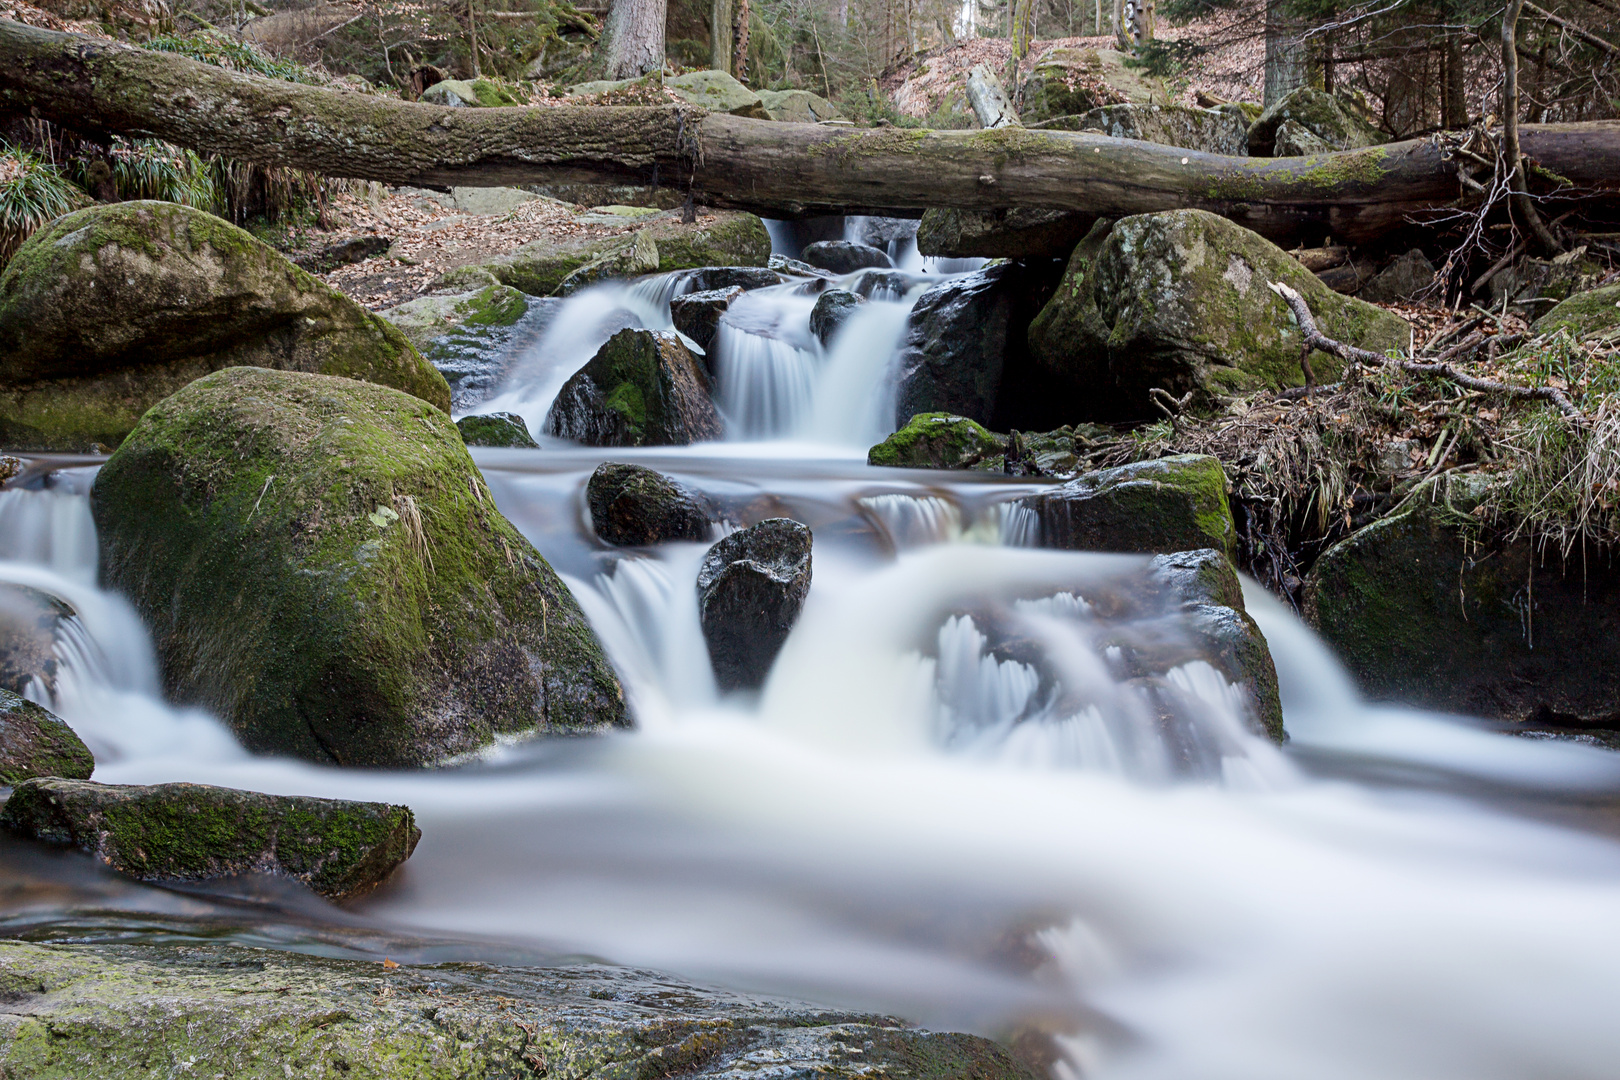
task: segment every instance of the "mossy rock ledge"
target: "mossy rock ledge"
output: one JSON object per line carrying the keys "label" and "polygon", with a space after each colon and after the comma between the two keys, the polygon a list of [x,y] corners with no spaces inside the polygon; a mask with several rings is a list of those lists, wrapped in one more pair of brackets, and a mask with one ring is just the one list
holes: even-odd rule
{"label": "mossy rock ledge", "polygon": [[1529,539],[1508,542],[1485,531],[1472,512],[1488,494],[1482,477],[1431,480],[1418,488],[1399,512],[1366,526],[1320,556],[1305,583],[1303,613],[1372,697],[1519,723],[1612,730],[1620,728],[1620,573],[1612,552],[1575,550],[1565,562],[1554,545],[1541,550]]}
{"label": "mossy rock ledge", "polygon": [[539,968],[452,963],[386,970],[378,963],[219,945],[48,945],[0,941],[0,988],[9,1003],[0,1020],[0,1071],[10,1076],[62,1080],[157,1080],[186,1075],[241,1080],[285,1080],[287,1075],[368,1080],[424,1080],[647,1077],[905,1077],[911,1080],[1035,1080],[1036,1074],[995,1043],[978,1036],[913,1029],[889,1018],[697,987],[654,972],[592,964]]}
{"label": "mossy rock ledge", "polygon": [[903,427],[869,450],[868,464],[876,466],[940,469],[975,469],[983,471],[1001,471],[1006,440],[971,419],[942,412],[930,412],[913,415]]}
{"label": "mossy rock ledge", "polygon": [[1038,522],[1038,546],[1068,550],[1161,553],[1213,548],[1230,558],[1237,536],[1227,493],[1227,481],[1219,460],[1206,455],[1177,455],[1083,474],[1049,491],[1020,500],[1019,505],[1033,512]]}
{"label": "mossy rock ledge", "polygon": [[620,684],[565,584],[499,511],[448,415],[418,399],[384,387],[311,374],[236,367],[207,376],[153,407],[102,469],[91,492],[104,582],[126,593],[151,629],[167,690],[174,700],[207,706],[228,722],[249,749],[353,766],[424,766],[486,747],[499,735],[596,731],[628,723]]}
{"label": "mossy rock ledge", "polygon": [[592,446],[682,445],[719,439],[724,431],[709,392],[707,373],[675,334],[641,329],[624,329],[608,340],[588,363],[565,382],[547,416],[548,433]]}
{"label": "mossy rock ledge", "polygon": [[0,275],[0,443],[20,449],[77,450],[117,446],[149,407],[210,371],[241,364],[335,375],[391,386],[448,411],[451,393],[443,378],[395,326],[361,307],[240,229],[211,214],[170,203],[137,201],[85,209],[63,217],[32,235]]}
{"label": "mossy rock ledge", "polygon": [[[1129,217],[1095,227],[1075,249],[1057,291],[1030,326],[1028,337],[1036,366],[1108,417],[1140,419],[1155,415],[1148,392],[1158,387],[1179,398],[1192,391],[1194,406],[1206,406],[1227,395],[1304,385],[1300,332],[1286,304],[1267,287],[1272,282],[1286,283],[1301,292],[1326,336],[1378,352],[1410,346],[1410,326],[1402,319],[1370,304],[1335,293],[1284,251],[1255,233],[1204,210],[1180,210]],[[1310,358],[1318,382],[1334,381],[1343,365],[1318,350]]]}
{"label": "mossy rock ledge", "polygon": [[1533,329],[1538,333],[1550,333],[1563,329],[1578,338],[1602,334],[1620,335],[1620,283],[1576,294],[1564,300],[1535,322]]}
{"label": "mossy rock ledge", "polygon": [[86,780],[93,774],[94,756],[70,727],[53,713],[9,690],[0,689],[0,786],[16,785],[36,777],[59,777]]}
{"label": "mossy rock ledge", "polygon": [[0,813],[0,827],[32,839],[79,848],[122,874],[152,882],[198,880],[252,873],[268,873],[301,881],[320,895],[336,902],[368,893],[411,855],[421,835],[410,808],[382,803],[271,795],[199,784],[107,785],[87,781],[50,778],[30,780],[18,785]]}

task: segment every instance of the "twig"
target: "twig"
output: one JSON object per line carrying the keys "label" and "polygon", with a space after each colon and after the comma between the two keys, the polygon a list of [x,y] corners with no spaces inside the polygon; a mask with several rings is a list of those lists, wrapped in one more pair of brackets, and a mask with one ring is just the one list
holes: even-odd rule
{"label": "twig", "polygon": [[1414,374],[1435,375],[1469,389],[1553,403],[1564,416],[1578,422],[1583,419],[1580,412],[1563,392],[1553,387],[1518,387],[1461,373],[1452,368],[1446,362],[1422,363],[1390,357],[1329,338],[1321,333],[1305,300],[1296,290],[1281,282],[1273,282],[1268,286],[1289,306],[1299,325],[1306,344],[1347,362],[1372,367],[1390,366]]}

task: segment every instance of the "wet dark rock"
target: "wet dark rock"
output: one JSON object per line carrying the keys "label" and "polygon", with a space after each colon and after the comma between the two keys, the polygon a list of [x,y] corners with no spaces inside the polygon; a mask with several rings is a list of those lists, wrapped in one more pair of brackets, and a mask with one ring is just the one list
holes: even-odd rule
{"label": "wet dark rock", "polygon": [[970,419],[945,413],[924,413],[911,417],[905,426],[869,450],[868,464],[876,466],[943,469],[974,469],[982,471],[1002,471],[1005,440]]}
{"label": "wet dark rock", "polygon": [[918,285],[935,284],[938,279],[899,270],[872,269],[862,273],[850,287],[851,291],[866,299],[899,300]]}
{"label": "wet dark rock", "polygon": [[716,266],[699,268],[683,272],[682,279],[691,291],[700,292],[724,289],[735,287],[746,291],[782,284],[783,278],[775,270],[758,266]]}
{"label": "wet dark rock", "polygon": [[722,427],[709,392],[705,370],[674,334],[643,330],[623,330],[613,336],[584,367],[566,382],[546,418],[550,434],[594,446],[684,445],[721,438]]}
{"label": "wet dark rock", "polygon": [[0,827],[35,840],[79,848],[120,872],[143,881],[201,880],[257,872],[291,877],[330,900],[344,900],[369,892],[410,856],[421,834],[408,807],[389,804],[266,794],[188,783],[134,786],[55,778],[30,780],[18,785],[0,815]]}
{"label": "wet dark rock", "polygon": [[539,446],[530,434],[525,421],[519,414],[506,412],[465,416],[455,423],[467,446],[535,448]]}
{"label": "wet dark rock", "polygon": [[[423,297],[383,312],[383,316],[400,328],[449,384],[453,411],[470,410],[488,398],[507,372],[513,360],[544,335],[564,302],[557,298],[534,298],[508,286],[496,284],[457,294]],[[625,311],[614,329],[640,324],[633,314]]]}
{"label": "wet dark rock", "polygon": [[906,1028],[891,1018],[831,1010],[796,1002],[701,988],[655,972],[594,964],[532,968],[460,962],[386,969],[374,960],[350,960],[209,943],[49,945],[0,940],[0,969],[6,973],[9,1001],[26,1002],[27,1018],[0,1025],[0,1067],[19,1077],[146,1078],[169,1074],[170,1048],[195,1076],[393,1078],[582,1076],[695,1078],[889,1076],[931,1080],[1034,1080],[1036,1075],[988,1038]]}
{"label": "wet dark rock", "polygon": [[825,346],[861,304],[865,302],[864,298],[850,291],[841,289],[828,289],[820,295],[810,314],[809,327],[812,334]]}
{"label": "wet dark rock", "polygon": [[605,462],[595,470],[588,481],[586,493],[594,530],[604,542],[617,545],[651,545],[675,540],[700,541],[707,539],[710,529],[708,509],[702,497],[655,470],[632,464]]}
{"label": "wet dark rock", "polygon": [[169,698],[211,708],[250,749],[354,767],[419,767],[482,749],[502,735],[594,732],[629,722],[618,680],[567,587],[497,508],[454,425],[442,411],[398,391],[348,379],[235,367],[201,379],[150,409],[96,478],[91,497],[105,585],[125,593],[150,628]]}
{"label": "wet dark rock", "polygon": [[805,246],[801,257],[804,262],[834,274],[842,275],[868,268],[891,268],[893,263],[886,252],[869,245],[843,240],[829,240],[816,242]]}
{"label": "wet dark rock", "polygon": [[771,270],[796,276],[827,279],[836,276],[829,272],[798,259],[788,257],[773,253],[769,258],[768,266]]}
{"label": "wet dark rock", "polygon": [[717,681],[723,690],[761,686],[796,620],[809,590],[812,573],[812,535],[806,526],[786,518],[771,518],[726,537],[714,545],[705,556],[697,580],[701,622]]}
{"label": "wet dark rock", "polygon": [[745,290],[739,286],[732,286],[690,293],[672,298],[670,302],[671,316],[675,329],[690,338],[706,351],[712,347],[721,316]]}
{"label": "wet dark rock", "polygon": [[11,786],[36,777],[57,777],[85,780],[91,776],[94,766],[93,755],[68,725],[48,710],[8,690],[0,689],[0,786]]}
{"label": "wet dark rock", "polygon": [[11,583],[0,583],[0,687],[19,694],[28,692],[31,683],[51,694],[55,694],[58,662],[55,650],[56,637],[64,620],[75,615],[74,608],[59,598],[28,586]]}
{"label": "wet dark rock", "polygon": [[918,252],[927,256],[947,258],[1021,258],[1044,257],[1067,258],[1097,219],[1094,215],[1067,211],[1020,208],[986,211],[936,207],[925,212],[917,236]]}
{"label": "wet dark rock", "polygon": [[1413,249],[1395,260],[1370,279],[1356,294],[1360,299],[1374,303],[1389,303],[1413,300],[1433,284],[1436,272],[1435,267],[1420,249]]}
{"label": "wet dark rock", "polygon": [[1086,473],[1045,493],[1020,500],[1020,504],[1034,512],[1039,522],[1039,546],[1069,550],[1159,553],[1213,548],[1230,557],[1236,532],[1227,496],[1227,481],[1219,460],[1202,455],[1179,455]]}
{"label": "wet dark rock", "polygon": [[896,423],[901,425],[918,413],[944,412],[963,416],[985,425],[993,423],[1004,372],[1020,274],[1009,264],[998,264],[958,278],[949,279],[923,293],[912,310],[898,363]]}
{"label": "wet dark rock", "polygon": [[1620,571],[1611,552],[1574,549],[1566,559],[1526,537],[1513,541],[1485,530],[1471,514],[1487,494],[1485,477],[1463,476],[1430,480],[1418,488],[1399,511],[1365,527],[1328,549],[1314,565],[1303,589],[1303,612],[1372,698],[1550,728],[1620,730]]}

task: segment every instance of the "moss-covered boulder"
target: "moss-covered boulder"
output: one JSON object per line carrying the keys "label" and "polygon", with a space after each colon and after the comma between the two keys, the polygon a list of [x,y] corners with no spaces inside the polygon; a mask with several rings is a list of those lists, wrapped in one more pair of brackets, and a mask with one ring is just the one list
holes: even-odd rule
{"label": "moss-covered boulder", "polygon": [[1246,610],[1241,584],[1228,557],[1218,550],[1208,548],[1160,555],[1150,564],[1150,578],[1181,615],[1190,631],[1197,654],[1186,659],[1205,659],[1243,693],[1247,713],[1264,735],[1280,743],[1284,737],[1284,720],[1274,661],[1263,633]]}
{"label": "moss-covered boulder", "polygon": [[1473,512],[1487,495],[1485,478],[1461,477],[1427,481],[1398,512],[1366,526],[1319,557],[1305,583],[1303,613],[1372,697],[1511,721],[1578,727],[1620,728],[1620,568],[1609,551],[1572,552],[1569,560],[1524,538],[1513,542],[1487,531]]}
{"label": "moss-covered boulder", "polygon": [[444,380],[392,324],[365,310],[244,231],[212,215],[167,202],[132,202],[94,207],[65,216],[32,235],[0,275],[0,443],[16,448],[84,450],[96,443],[116,447],[148,407],[211,370],[240,365],[323,373],[392,386],[448,411],[451,396]]}
{"label": "moss-covered boulder", "polygon": [[1533,329],[1539,335],[1565,330],[1578,338],[1620,332],[1620,283],[1576,294],[1562,301],[1535,322]]}
{"label": "moss-covered boulder", "polygon": [[537,444],[529,432],[525,421],[519,414],[508,412],[468,415],[455,422],[467,446],[476,446],[518,448],[537,448]]}
{"label": "moss-covered boulder", "polygon": [[647,216],[632,234],[535,241],[482,265],[501,282],[534,296],[564,295],[605,278],[721,266],[765,267],[770,260],[770,239],[760,218],[743,212],[717,212],[701,214],[696,223],[684,223],[678,210]]}
{"label": "moss-covered boulder", "polygon": [[794,89],[782,90],[762,90],[758,92],[759,99],[769,119],[784,122],[817,123],[828,120],[841,120],[845,118],[832,102],[809,91]]}
{"label": "moss-covered boulder", "polygon": [[1219,460],[1205,455],[1178,455],[1087,473],[1047,492],[1019,501],[1038,518],[1039,546],[1071,550],[1164,553],[1211,548],[1231,557],[1237,535],[1227,495],[1227,481]]}
{"label": "moss-covered boulder", "polygon": [[[1082,399],[1094,418],[1152,416],[1149,391],[1160,387],[1178,398],[1192,391],[1196,406],[1229,394],[1303,385],[1300,333],[1286,304],[1267,285],[1283,281],[1303,294],[1324,334],[1378,352],[1409,346],[1410,328],[1404,320],[1375,306],[1333,292],[1291,256],[1256,233],[1203,210],[1182,210],[1129,217],[1094,229],[1074,251],[1058,291],[1031,324],[1028,337],[1035,364]],[[1342,365],[1326,353],[1314,352],[1311,361],[1318,382],[1333,381]]]}
{"label": "moss-covered boulder", "polygon": [[84,780],[91,776],[94,766],[93,755],[68,725],[48,710],[8,690],[0,689],[0,786],[12,786],[35,777],[57,777]]}
{"label": "moss-covered boulder", "polygon": [[1172,100],[1172,96],[1159,79],[1128,63],[1130,56],[1112,49],[1064,48],[1052,48],[1038,59],[1022,87],[1020,116],[1025,124],[1035,124],[1061,117],[1085,113],[1095,108],[1120,103],[1164,104]]}
{"label": "moss-covered boulder", "polygon": [[254,750],[352,766],[422,766],[486,747],[500,734],[595,731],[627,723],[621,688],[568,589],[498,509],[449,417],[420,400],[384,387],[302,373],[236,368],[209,375],[152,408],[98,475],[92,494],[104,581],[127,595],[150,627],[169,696],[210,707]]}
{"label": "moss-covered boulder", "polygon": [[418,298],[382,313],[399,327],[449,384],[453,409],[460,412],[476,406],[492,393],[516,356],[541,337],[562,303],[560,299],[533,298],[516,289],[493,282],[493,277],[477,268],[461,268],[485,274],[491,283],[466,292]]}
{"label": "moss-covered boulder", "polygon": [[615,80],[600,80],[572,85],[567,90],[568,96],[600,98],[604,95],[621,95],[645,86],[657,90],[660,86],[681,100],[711,111],[760,119],[771,119],[759,95],[725,72],[706,68],[670,78],[659,72],[633,79]]}
{"label": "moss-covered boulder", "polygon": [[703,497],[657,471],[633,464],[605,462],[591,474],[586,491],[593,529],[602,540],[613,545],[652,545],[672,541],[704,541],[710,534],[709,508]]}
{"label": "moss-covered boulder", "polygon": [[697,579],[700,622],[717,682],[722,690],[760,687],[798,617],[812,581],[812,533],[807,526],[787,518],[770,518],[721,539],[705,554]]}
{"label": "moss-covered boulder", "polygon": [[422,297],[384,311],[381,316],[398,327],[417,349],[426,355],[434,342],[458,327],[505,327],[517,323],[528,311],[530,298],[519,290],[503,285],[491,285],[474,291]]}
{"label": "moss-covered boulder", "polygon": [[510,107],[526,105],[526,101],[520,99],[508,88],[496,81],[484,78],[469,80],[443,80],[424,90],[419,100],[424,103],[452,107]]}
{"label": "moss-covered boulder", "polygon": [[628,328],[615,334],[580,371],[571,376],[558,394],[546,419],[549,434],[594,446],[682,445],[721,438],[722,425],[710,395],[705,371],[675,334]]}
{"label": "moss-covered boulder", "polygon": [[[1377,145],[1386,141],[1386,137],[1368,121],[1356,105],[1331,93],[1306,86],[1295,90],[1265,110],[1248,130],[1249,153],[1259,156],[1294,156],[1299,153],[1323,153]],[[1277,146],[1280,129],[1288,127],[1281,150]]]}
{"label": "moss-covered boulder", "polygon": [[933,1080],[1035,1080],[1035,1074],[988,1038],[911,1029],[890,1018],[704,988],[653,972],[593,964],[532,968],[458,962],[389,970],[375,960],[353,960],[189,941],[181,945],[111,943],[46,945],[0,940],[0,987],[9,1009],[0,1025],[0,1071],[19,1080],[163,1080],[189,1075],[249,1080],[346,1077],[358,1080],[448,1080],[553,1077],[829,1077],[873,1075]]}
{"label": "moss-covered boulder", "polygon": [[869,450],[868,461],[869,465],[908,468],[1002,470],[1005,440],[971,419],[942,412],[914,414],[906,425]]}
{"label": "moss-covered boulder", "polygon": [[1248,125],[1239,111],[1195,108],[1162,103],[1154,104],[1129,103],[1103,106],[1084,113],[1064,129],[1097,132],[1111,137],[1150,142],[1214,154],[1233,156],[1248,156]]}
{"label": "moss-covered boulder", "polygon": [[31,780],[18,786],[0,814],[0,827],[35,840],[79,848],[121,873],[146,881],[198,880],[256,872],[292,877],[330,900],[345,900],[372,890],[412,853],[420,836],[410,808],[382,803],[271,795],[189,783],[136,786],[53,778]]}

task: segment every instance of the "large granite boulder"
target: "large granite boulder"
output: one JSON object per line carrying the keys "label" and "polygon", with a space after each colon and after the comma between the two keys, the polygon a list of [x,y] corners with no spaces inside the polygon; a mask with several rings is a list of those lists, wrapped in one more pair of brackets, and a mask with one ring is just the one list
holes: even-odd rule
{"label": "large granite boulder", "polygon": [[912,415],[906,425],[869,450],[867,464],[876,466],[941,469],[976,469],[982,471],[1002,471],[1006,440],[970,419],[941,412]]}
{"label": "large granite boulder", "polygon": [[1068,130],[1097,132],[1112,137],[1150,142],[1207,153],[1231,156],[1248,156],[1248,123],[1239,111],[1231,109],[1204,109],[1163,103],[1155,104],[1126,103],[1096,108],[1060,126]]}
{"label": "large granite boulder", "polygon": [[[1401,318],[1367,303],[1335,293],[1288,254],[1256,233],[1203,210],[1183,210],[1127,217],[1110,227],[1100,222],[1076,248],[1054,297],[1033,321],[1028,336],[1035,363],[1085,403],[1094,418],[1153,416],[1148,391],[1159,387],[1178,398],[1192,391],[1197,406],[1228,394],[1303,385],[1300,333],[1286,304],[1267,287],[1270,282],[1286,283],[1302,293],[1327,336],[1378,352],[1410,345],[1410,327]],[[1318,382],[1333,381],[1342,366],[1335,358],[1317,351],[1311,361]]]}
{"label": "large granite boulder", "polygon": [[104,581],[127,595],[150,627],[167,691],[178,702],[203,704],[225,720],[249,749],[350,766],[403,767],[427,765],[486,747],[499,735],[593,731],[628,723],[620,685],[573,598],[551,568],[498,510],[450,418],[420,400],[384,387],[301,373],[235,367],[206,377],[153,407],[100,472],[91,493]]}
{"label": "large granite boulder", "polygon": [[712,69],[687,72],[671,79],[658,72],[637,78],[618,80],[602,80],[571,85],[567,92],[570,97],[595,97],[618,94],[644,86],[661,87],[679,99],[710,111],[760,119],[772,119],[760,96],[726,72]]}
{"label": "large granite boulder", "polygon": [[57,777],[86,780],[93,774],[94,756],[68,725],[48,710],[8,690],[0,689],[0,786],[13,786],[35,777]]}
{"label": "large granite boulder", "polygon": [[1533,330],[1540,335],[1565,330],[1578,338],[1610,333],[1620,330],[1620,283],[1576,294],[1562,301],[1534,323]]}
{"label": "large granite boulder", "polygon": [[703,497],[657,471],[633,464],[605,462],[591,474],[586,491],[594,531],[605,542],[616,545],[651,545],[671,541],[702,541],[708,538],[710,530],[709,511]]}
{"label": "large granite boulder", "polygon": [[35,840],[79,848],[119,872],[144,881],[188,881],[266,872],[299,880],[328,900],[347,900],[372,890],[412,854],[420,835],[410,808],[382,803],[271,795],[189,783],[132,786],[53,778],[30,780],[17,786],[0,815],[0,827]]}
{"label": "large granite boulder", "polygon": [[812,572],[812,535],[806,526],[786,518],[772,518],[730,535],[715,544],[704,557],[697,580],[701,624],[717,682],[722,690],[760,687],[798,617],[810,587]]}
{"label": "large granite boulder", "polygon": [[1511,721],[1574,727],[1620,728],[1620,569],[1607,553],[1574,551],[1567,560],[1529,539],[1510,540],[1484,531],[1472,513],[1486,495],[1486,478],[1434,479],[1419,487],[1399,511],[1361,529],[1323,553],[1304,585],[1304,614],[1372,697]]}
{"label": "large granite boulder", "polygon": [[628,329],[619,331],[602,346],[592,359],[563,385],[547,416],[548,433],[592,446],[683,445],[720,439],[723,429],[711,397],[704,368],[673,333]]}
{"label": "large granite boulder", "polygon": [[876,268],[892,268],[893,263],[885,251],[866,244],[839,239],[814,242],[805,246],[800,258],[810,265],[837,275],[849,274],[863,269]]}
{"label": "large granite boulder", "polygon": [[758,92],[760,102],[771,120],[786,122],[815,123],[830,120],[843,120],[843,116],[836,106],[826,99],[811,92],[799,89],[782,90],[762,90]]}
{"label": "large granite boulder", "polygon": [[1019,289],[1025,276],[1015,264],[997,264],[963,276],[949,279],[923,293],[912,309],[898,361],[896,425],[904,425],[913,415],[945,411],[988,425],[996,414]]}
{"label": "large granite boulder", "polygon": [[525,968],[461,962],[390,969],[376,962],[217,944],[44,944],[0,940],[0,974],[9,1013],[0,1025],[0,1069],[17,1078],[152,1080],[187,1075],[252,1080],[353,1077],[357,1080],[570,1077],[686,1077],[690,1078],[888,1076],[933,1080],[1035,1080],[1036,1074],[988,1038],[907,1028],[892,1018],[831,1010],[798,1002],[706,989],[658,973],[596,964]]}
{"label": "large granite boulder", "polygon": [[1354,104],[1333,94],[1310,87],[1300,87],[1265,110],[1249,129],[1249,152],[1257,156],[1297,156],[1346,150],[1381,144],[1387,138],[1370,123]]}
{"label": "large granite boulder", "polygon": [[85,450],[97,444],[115,448],[148,408],[198,377],[222,368],[243,365],[336,375],[398,388],[447,411],[451,396],[444,380],[395,326],[361,307],[239,228],[213,215],[171,203],[139,201],[93,207],[67,215],[41,229],[22,245],[0,276],[0,443],[18,449]]}
{"label": "large granite boulder", "polygon": [[1052,48],[1039,58],[1022,86],[1020,116],[1025,124],[1034,124],[1065,116],[1085,113],[1095,108],[1120,103],[1165,104],[1174,98],[1159,79],[1129,65],[1130,56],[1113,49]]}
{"label": "large granite boulder", "polygon": [[1230,558],[1235,548],[1236,530],[1228,499],[1226,477],[1218,459],[1202,455],[1179,455],[1086,473],[1062,485],[1019,501],[1021,506],[1033,511],[1038,523],[1038,546],[1071,550],[1162,553],[1211,548]]}

